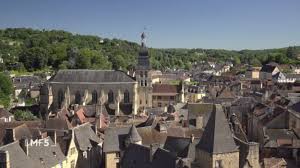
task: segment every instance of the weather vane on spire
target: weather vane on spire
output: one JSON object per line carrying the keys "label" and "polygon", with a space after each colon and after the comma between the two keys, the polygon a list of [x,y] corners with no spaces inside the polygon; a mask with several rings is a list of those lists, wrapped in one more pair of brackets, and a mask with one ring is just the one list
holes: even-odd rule
{"label": "weather vane on spire", "polygon": [[143,48],[145,45],[145,41],[146,37],[145,33],[146,27],[144,27],[144,30],[141,35],[141,44]]}

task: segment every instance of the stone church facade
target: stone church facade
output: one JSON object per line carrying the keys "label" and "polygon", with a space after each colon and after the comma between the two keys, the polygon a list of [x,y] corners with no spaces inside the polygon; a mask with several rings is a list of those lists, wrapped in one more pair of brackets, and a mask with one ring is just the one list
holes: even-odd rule
{"label": "stone church facade", "polygon": [[130,76],[123,71],[101,70],[60,70],[48,81],[44,85],[41,90],[40,97],[40,107],[41,115],[45,118],[47,118],[49,112],[54,112],[58,111],[64,107],[68,107],[73,104],[76,104],[86,106],[96,106],[107,111],[109,115],[125,115],[136,114],[146,108],[152,107],[152,90],[151,67],[149,59],[148,49],[145,44],[145,36],[144,32],[141,36],[141,47],[138,58],[138,63],[135,69],[135,76]]}
{"label": "stone church facade", "polygon": [[121,71],[97,70],[60,70],[60,71],[47,82],[46,82],[41,91],[40,107],[42,114],[47,114],[49,110],[54,112],[59,110],[72,104],[77,104],[87,106],[103,106],[110,115],[123,115],[136,114],[137,112],[137,87],[137,82],[125,73]]}

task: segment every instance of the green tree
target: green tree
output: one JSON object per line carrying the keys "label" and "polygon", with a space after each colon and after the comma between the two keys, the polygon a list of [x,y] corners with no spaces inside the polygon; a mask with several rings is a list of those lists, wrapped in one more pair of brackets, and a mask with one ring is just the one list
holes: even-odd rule
{"label": "green tree", "polygon": [[48,60],[48,51],[42,48],[36,47],[28,49],[26,49],[20,56],[20,60],[24,65],[26,69],[30,71],[39,70],[45,68],[47,64]]}
{"label": "green tree", "polygon": [[38,119],[29,111],[17,110],[14,112],[14,118],[19,121],[30,121]]}
{"label": "green tree", "polygon": [[13,86],[10,78],[6,75],[2,73],[0,73],[0,105],[4,105],[2,106],[7,107],[10,105],[11,99],[11,95],[13,91]]}
{"label": "green tree", "polygon": [[286,51],[286,55],[288,58],[295,59],[297,58],[297,52],[296,47],[290,47],[292,46],[288,47]]}

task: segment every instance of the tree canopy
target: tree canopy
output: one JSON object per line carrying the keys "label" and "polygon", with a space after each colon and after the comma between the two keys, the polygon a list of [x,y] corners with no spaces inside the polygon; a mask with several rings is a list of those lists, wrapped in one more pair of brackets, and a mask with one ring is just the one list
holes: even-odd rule
{"label": "tree canopy", "polygon": [[11,95],[13,91],[12,83],[9,77],[3,73],[0,73],[0,105],[3,105],[4,107],[8,107],[10,104],[11,99]]}
{"label": "tree canopy", "polygon": [[[135,43],[124,40],[103,38],[95,36],[73,34],[65,31],[57,30],[36,30],[24,28],[8,28],[0,31],[0,56],[4,61],[3,65],[0,62],[0,70],[6,70],[31,71],[42,70],[46,68],[55,70],[68,68],[75,69],[118,69],[125,70],[131,68],[135,65],[139,50],[139,45]],[[236,64],[246,64],[259,65],[274,61],[283,64],[300,64],[298,59],[300,51],[300,47],[295,46],[286,48],[259,50],[243,50],[239,51],[215,49],[160,49],[150,48],[149,51],[151,58],[151,63],[153,68],[162,70],[166,68],[180,68],[189,69],[194,62],[205,61],[212,61],[223,62],[230,61]]]}

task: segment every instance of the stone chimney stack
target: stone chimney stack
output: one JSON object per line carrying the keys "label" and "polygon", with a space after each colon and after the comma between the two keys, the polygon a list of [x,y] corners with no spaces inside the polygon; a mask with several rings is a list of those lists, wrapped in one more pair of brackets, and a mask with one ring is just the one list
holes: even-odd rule
{"label": "stone chimney stack", "polygon": [[253,167],[260,167],[259,160],[259,143],[253,142],[249,142],[249,147],[248,160]]}
{"label": "stone chimney stack", "polygon": [[3,164],[4,168],[10,168],[10,163],[9,152],[7,151],[0,151],[0,165],[2,166]]}
{"label": "stone chimney stack", "polygon": [[193,143],[195,139],[194,134],[191,134],[190,141],[192,143]]}

